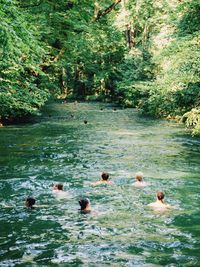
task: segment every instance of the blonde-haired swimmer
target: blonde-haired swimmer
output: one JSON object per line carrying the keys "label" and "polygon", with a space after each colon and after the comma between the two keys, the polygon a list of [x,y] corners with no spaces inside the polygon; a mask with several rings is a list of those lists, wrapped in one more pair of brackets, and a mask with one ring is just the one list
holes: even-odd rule
{"label": "blonde-haired swimmer", "polygon": [[108,185],[113,184],[115,184],[113,182],[109,180],[109,174],[106,172],[102,172],[101,176],[101,180],[91,184],[94,186],[105,184],[110,184]]}
{"label": "blonde-haired swimmer", "polygon": [[164,203],[164,196],[165,196],[163,192],[159,191],[159,193],[158,191],[156,195],[157,199],[156,202],[155,202],[148,204],[148,206],[154,209],[158,210],[162,209],[161,210],[170,208],[174,208],[171,205]]}
{"label": "blonde-haired swimmer", "polygon": [[137,172],[135,175],[136,182],[133,184],[135,187],[144,187],[149,185],[147,183],[143,181],[144,174],[141,172]]}

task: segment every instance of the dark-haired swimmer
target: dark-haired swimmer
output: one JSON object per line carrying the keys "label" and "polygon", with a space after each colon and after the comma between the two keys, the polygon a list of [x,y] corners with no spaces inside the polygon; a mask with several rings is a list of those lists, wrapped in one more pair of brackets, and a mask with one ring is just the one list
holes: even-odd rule
{"label": "dark-haired swimmer", "polygon": [[80,211],[83,213],[87,213],[91,212],[91,209],[90,200],[87,198],[83,199],[82,198],[79,202],[80,207]]}
{"label": "dark-haired swimmer", "polygon": [[31,209],[35,208],[32,206],[35,204],[36,200],[32,197],[29,196],[29,198],[28,196],[25,202],[26,207]]}
{"label": "dark-haired swimmer", "polygon": [[161,208],[161,210],[170,208],[174,208],[171,205],[164,203],[164,196],[165,196],[163,192],[157,192],[156,196],[157,198],[156,202],[155,202],[148,204],[148,206],[154,209],[160,210]]}
{"label": "dark-haired swimmer", "polygon": [[141,172],[137,172],[135,175],[136,182],[133,184],[135,187],[144,187],[148,185],[147,183],[143,181],[143,176],[145,175]]}
{"label": "dark-haired swimmer", "polygon": [[105,184],[115,184],[113,182],[109,180],[109,174],[107,172],[103,172],[101,175],[101,180],[91,184],[94,186]]}
{"label": "dark-haired swimmer", "polygon": [[54,191],[52,192],[58,192],[63,191],[63,184],[59,183],[60,184],[56,184],[54,185],[52,190]]}
{"label": "dark-haired swimmer", "polygon": [[[45,208],[49,206],[50,205],[35,205],[36,201],[36,199],[32,197],[28,196],[25,200],[25,207],[29,209],[41,208]],[[20,208],[24,208],[24,206],[6,205],[8,204],[1,203],[2,208],[14,208],[18,209]]]}

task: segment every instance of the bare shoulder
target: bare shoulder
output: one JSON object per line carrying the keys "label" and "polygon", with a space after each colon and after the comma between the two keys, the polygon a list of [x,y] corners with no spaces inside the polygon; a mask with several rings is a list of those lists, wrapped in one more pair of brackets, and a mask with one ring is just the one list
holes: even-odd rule
{"label": "bare shoulder", "polygon": [[146,206],[152,207],[156,207],[156,203],[154,202],[150,203]]}
{"label": "bare shoulder", "polygon": [[146,206],[150,206],[149,207],[154,209],[157,210],[162,210],[173,209],[174,207],[168,204],[160,204],[156,202],[154,202],[149,204]]}
{"label": "bare shoulder", "polygon": [[105,181],[107,182],[103,181],[98,181],[96,182],[91,184],[92,186],[105,185],[114,185],[114,182],[110,181]]}
{"label": "bare shoulder", "polygon": [[93,186],[97,186],[103,183],[100,181],[98,181],[90,184]]}
{"label": "bare shoulder", "polygon": [[135,182],[133,185],[136,187],[140,188],[148,186],[149,184],[145,182]]}

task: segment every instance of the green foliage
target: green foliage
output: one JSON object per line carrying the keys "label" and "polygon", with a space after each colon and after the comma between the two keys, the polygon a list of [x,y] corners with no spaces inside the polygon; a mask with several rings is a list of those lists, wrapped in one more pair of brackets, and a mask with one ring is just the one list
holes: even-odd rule
{"label": "green foliage", "polygon": [[179,6],[179,10],[183,13],[183,15],[178,24],[178,28],[179,32],[180,35],[191,34],[192,34],[197,31],[200,31],[200,7],[199,0],[191,0],[189,1],[184,1],[180,7]]}
{"label": "green foliage", "polygon": [[147,87],[148,82],[153,78],[154,73],[154,65],[151,61],[151,55],[146,51],[141,51],[140,49],[132,48],[127,55],[125,59],[121,65],[121,81],[118,82],[117,87],[116,93],[117,95],[116,99],[118,99],[119,103],[125,106],[134,107],[138,106],[142,99],[148,97],[149,93]]}
{"label": "green foliage", "polygon": [[[135,106],[142,109],[145,114],[153,115],[159,117],[182,115],[193,108],[198,106],[200,101],[200,44],[199,37],[200,33],[199,29],[200,25],[199,12],[200,8],[199,1],[186,1],[180,4],[177,0],[177,3],[170,1],[167,3],[164,1],[138,1],[130,1],[130,9],[132,13],[133,22],[128,18],[134,33],[134,48],[130,49],[135,52],[130,61],[130,51],[128,55],[129,61],[126,56],[121,68],[122,72],[122,79],[117,85],[120,102],[129,106]],[[146,53],[149,57],[144,57],[144,48]],[[144,33],[146,38],[144,43]]]}
{"label": "green foliage", "polygon": [[[83,98],[94,95],[98,98],[106,97],[114,95],[115,85],[118,78],[118,65],[122,62],[124,51],[124,46],[123,35],[105,18],[100,22],[96,22],[94,17],[95,9],[94,2],[90,1],[60,0],[56,2],[47,0],[40,1],[36,0],[15,1],[3,0],[0,12],[2,18],[0,39],[1,67],[0,116],[3,118],[10,118],[29,115],[38,113],[39,109],[45,102],[48,98],[50,94],[56,97],[64,96],[72,96],[78,98]],[[98,7],[103,9],[113,1],[100,1]]]}
{"label": "green foliage", "polygon": [[163,66],[163,68],[157,76],[155,81],[151,83],[149,91],[150,92],[149,97],[142,105],[144,111],[157,116],[177,115],[181,115],[188,111],[199,103],[200,97],[200,48],[198,39],[199,38],[195,37],[191,39],[184,38],[184,40],[174,40],[168,48],[164,50],[159,59]]}
{"label": "green foliage", "polygon": [[[41,40],[49,45],[50,61],[45,63],[44,70],[51,78],[52,84],[46,87],[55,95],[65,94],[79,98],[85,98],[85,96],[94,94],[101,95],[111,95],[114,87],[117,74],[117,66],[122,60],[124,52],[123,37],[121,33],[113,27],[111,23],[107,23],[107,19],[100,22],[94,22],[94,16],[95,10],[94,1],[68,1],[60,0],[57,4],[53,1],[47,1],[45,0],[40,2],[39,6],[33,6],[33,1],[26,1],[26,5],[32,6],[28,9],[32,16],[31,20],[36,24],[40,31]],[[109,5],[108,1],[100,1],[102,7]],[[25,5],[23,0],[21,6]]]}
{"label": "green foliage", "polygon": [[17,8],[14,1],[3,0],[0,9],[1,20],[0,29],[0,105],[0,117],[5,118],[10,118],[23,116],[38,113],[38,109],[47,99],[49,93],[41,88],[43,87],[38,88],[38,77],[41,73],[39,66],[41,62],[41,55],[44,55],[44,51],[38,43],[34,35],[35,28],[26,22],[26,18]]}
{"label": "green foliage", "polygon": [[198,107],[191,110],[191,111],[184,114],[182,119],[184,123],[185,123],[188,128],[192,130],[192,134],[195,135],[200,135],[200,108]]}
{"label": "green foliage", "polygon": [[[124,106],[141,108],[144,113],[160,117],[181,115],[186,114],[188,127],[195,120],[200,101],[200,44],[199,38],[200,32],[200,5],[198,0],[174,1],[158,0],[137,0],[122,1],[112,8],[113,0],[57,0],[18,0],[14,1],[2,0],[0,8],[1,23],[0,32],[0,117],[9,119],[38,113],[40,108],[47,100],[50,95],[55,97],[97,100],[105,101],[110,100],[116,101]],[[199,131],[197,122],[194,131],[196,135]],[[110,10],[106,13],[102,13],[106,10]]]}

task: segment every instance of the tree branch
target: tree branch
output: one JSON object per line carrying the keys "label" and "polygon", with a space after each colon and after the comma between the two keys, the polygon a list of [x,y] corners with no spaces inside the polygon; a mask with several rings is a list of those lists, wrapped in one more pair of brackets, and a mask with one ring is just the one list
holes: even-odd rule
{"label": "tree branch", "polygon": [[116,6],[122,1],[120,0],[115,0],[115,2],[109,6],[109,7],[102,11],[99,11],[96,17],[95,21],[99,20],[102,16],[104,16],[112,11],[115,7]]}

